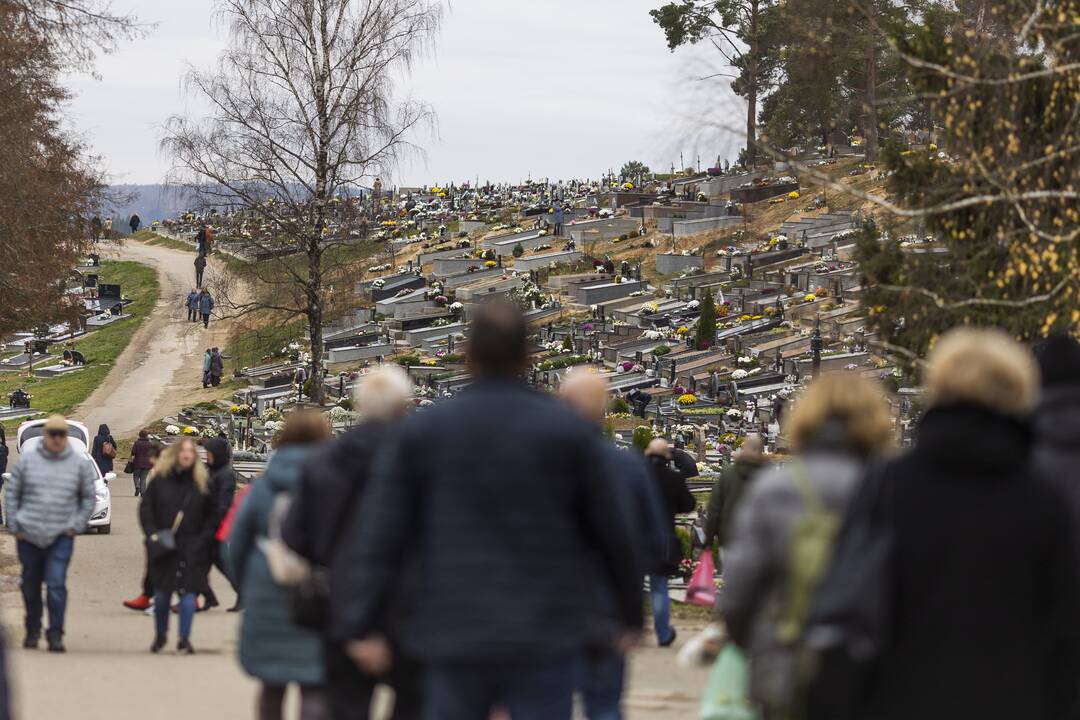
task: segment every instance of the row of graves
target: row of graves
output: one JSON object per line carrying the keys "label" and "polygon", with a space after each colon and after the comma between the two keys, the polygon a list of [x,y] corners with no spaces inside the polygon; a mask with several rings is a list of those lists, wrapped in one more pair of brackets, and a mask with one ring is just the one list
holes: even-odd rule
{"label": "row of graves", "polygon": [[[131,300],[124,295],[122,285],[100,282],[100,265],[97,258],[91,258],[75,269],[68,280],[66,291],[76,311],[72,320],[55,325],[30,328],[13,333],[2,346],[0,358],[0,373],[17,373],[26,377],[49,378],[80,372],[89,360],[80,350],[78,340],[93,331],[130,317],[125,310]],[[17,388],[8,395],[7,408],[0,408],[0,420],[34,416],[39,412],[32,407],[33,396],[24,388]]]}

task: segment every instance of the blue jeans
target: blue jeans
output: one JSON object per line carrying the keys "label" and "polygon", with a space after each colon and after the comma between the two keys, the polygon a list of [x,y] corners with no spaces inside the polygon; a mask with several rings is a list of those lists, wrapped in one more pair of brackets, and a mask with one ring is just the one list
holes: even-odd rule
{"label": "blue jeans", "polygon": [[659,575],[650,575],[649,580],[652,612],[657,639],[661,645],[670,643],[673,638],[674,632],[670,623],[670,600],[667,576]]}
{"label": "blue jeans", "polygon": [[529,662],[499,662],[435,664],[426,670],[424,692],[425,720],[486,720],[494,707],[504,707],[514,720],[570,720],[572,712],[576,661],[572,658],[561,658],[556,660]]}
{"label": "blue jeans", "polygon": [[49,633],[62,635],[67,601],[66,575],[73,552],[74,538],[64,533],[45,549],[24,540],[17,541],[17,554],[22,567],[22,579],[21,586],[26,611],[25,626],[28,634],[39,635],[42,628],[43,605],[42,600],[42,583],[46,586],[46,601],[49,617]]}
{"label": "blue jeans", "polygon": [[584,705],[585,715],[590,720],[622,720],[621,704],[624,684],[626,664],[624,657],[612,651],[587,651],[581,665],[581,672],[579,680]]}
{"label": "blue jeans", "polygon": [[[194,616],[196,611],[196,593],[182,593],[179,598],[179,630],[181,639],[190,639]],[[154,606],[155,628],[158,635],[166,635],[168,631],[168,623],[171,610],[170,604],[172,593],[157,591],[154,596]]]}

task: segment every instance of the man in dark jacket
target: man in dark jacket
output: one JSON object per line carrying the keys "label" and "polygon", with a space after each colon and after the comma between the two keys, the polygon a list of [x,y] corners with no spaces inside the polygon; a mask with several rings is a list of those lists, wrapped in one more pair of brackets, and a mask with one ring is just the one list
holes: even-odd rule
{"label": "man in dark jacket", "polygon": [[138,214],[133,214],[129,220],[129,224],[130,230],[132,234],[137,233],[141,225],[141,219]]}
{"label": "man in dark jacket", "polygon": [[196,287],[201,289],[205,270],[207,263],[206,256],[201,254],[196,257],[194,262],[196,282]]}
{"label": "man in dark jacket", "polygon": [[707,509],[704,544],[706,548],[712,548],[714,543],[723,544],[729,534],[736,508],[744,490],[764,465],[763,444],[759,435],[751,434],[746,437],[733,462],[724,469],[714,485],[709,498]]}
{"label": "man in dark jacket", "polygon": [[195,322],[198,320],[199,310],[199,301],[200,295],[196,290],[192,290],[187,297],[185,303],[188,313],[188,321]]}
{"label": "man in dark jacket", "polygon": [[1035,350],[1041,371],[1042,389],[1041,402],[1035,413],[1034,424],[1036,440],[1034,455],[1035,467],[1044,476],[1061,487],[1072,501],[1075,519],[1080,520],[1080,343],[1070,337],[1061,335],[1050,338]]}
{"label": "man in dark jacket", "polygon": [[[356,388],[355,405],[361,414],[361,423],[338,439],[312,451],[282,530],[284,542],[322,572],[329,570],[331,581],[342,572],[337,562],[344,539],[357,532],[362,495],[368,483],[374,458],[404,414],[412,396],[412,385],[406,374],[395,365],[386,365],[363,376]],[[399,656],[387,678],[363,672],[346,653],[344,643],[335,640],[331,632],[331,619],[341,613],[337,607],[331,607],[323,626],[326,688],[332,720],[351,720],[368,717],[376,685],[382,680],[395,689],[394,720],[418,720],[421,716],[419,673],[415,665]],[[395,619],[404,615],[403,601],[394,604],[394,616],[379,629],[395,644],[397,631]]]}
{"label": "man in dark jacket", "polygon": [[[213,525],[216,530],[232,505],[236,490],[236,474],[231,462],[231,448],[225,439],[215,437],[205,440],[203,444],[210,476],[209,483],[209,492],[214,519]],[[234,583],[225,558],[225,548],[215,539],[213,543],[211,560],[213,564],[226,578],[237,595],[236,604],[228,611],[233,612],[240,610],[239,590]],[[206,610],[220,604],[207,580]]]}
{"label": "man in dark jacket", "polygon": [[674,644],[678,632],[670,625],[670,601],[668,579],[679,572],[679,565],[684,558],[682,544],[676,532],[675,515],[690,512],[696,507],[696,502],[687,485],[682,473],[672,467],[671,446],[663,438],[655,438],[646,446],[645,457],[654,483],[662,500],[663,528],[666,540],[666,552],[660,564],[651,571],[649,579],[652,612],[658,644],[663,648]]}
{"label": "man in dark jacket", "polygon": [[585,646],[596,641],[596,583],[606,585],[615,606],[610,618],[619,635],[642,628],[642,597],[629,520],[612,498],[618,493],[605,467],[603,443],[586,422],[557,401],[529,390],[518,379],[528,365],[527,328],[519,310],[503,303],[490,303],[476,310],[470,333],[468,363],[476,383],[455,398],[411,417],[378,457],[355,532],[341,550],[343,574],[331,586],[342,610],[334,631],[361,665],[375,665],[385,654],[385,644],[372,637],[406,558],[424,570],[413,596],[417,607],[402,632],[403,649],[425,663],[425,701],[430,717],[469,720],[486,717],[494,706],[504,706],[516,720],[570,717],[577,662]]}

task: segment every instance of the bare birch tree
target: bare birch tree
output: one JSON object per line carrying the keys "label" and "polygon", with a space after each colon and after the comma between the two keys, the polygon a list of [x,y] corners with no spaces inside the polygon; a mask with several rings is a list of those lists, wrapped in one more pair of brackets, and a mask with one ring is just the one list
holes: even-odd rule
{"label": "bare birch tree", "polygon": [[306,319],[311,347],[313,400],[322,401],[323,328],[336,267],[334,249],[356,240],[355,199],[362,185],[391,170],[403,152],[413,149],[411,133],[431,117],[429,108],[420,102],[395,97],[395,82],[434,36],[443,12],[437,0],[220,0],[219,9],[231,31],[231,43],[212,72],[190,71],[189,86],[212,106],[210,117],[198,121],[178,116],[168,120],[164,146],[174,159],[173,181],[186,186],[202,204],[242,213],[256,229],[249,241],[257,254],[271,259],[249,265],[256,293],[229,299],[230,311],[238,315],[269,309],[281,317]]}

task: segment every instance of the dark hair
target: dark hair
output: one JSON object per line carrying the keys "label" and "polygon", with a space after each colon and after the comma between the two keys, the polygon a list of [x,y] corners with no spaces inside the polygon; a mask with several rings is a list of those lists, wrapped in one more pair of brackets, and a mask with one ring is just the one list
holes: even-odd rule
{"label": "dark hair", "polygon": [[147,439],[149,436],[149,432],[145,429],[141,429],[138,434],[139,439]]}
{"label": "dark hair", "polygon": [[507,302],[495,301],[480,305],[473,316],[468,337],[467,359],[472,373],[481,377],[509,378],[517,376],[526,366],[528,361],[527,338],[527,327],[523,316],[517,307]]}
{"label": "dark hair", "polygon": [[284,428],[274,441],[274,446],[278,448],[288,445],[301,445],[317,443],[329,438],[331,434],[329,425],[322,413],[312,410],[298,410],[289,414],[286,420]]}

